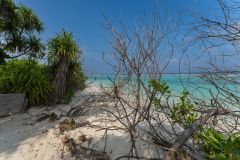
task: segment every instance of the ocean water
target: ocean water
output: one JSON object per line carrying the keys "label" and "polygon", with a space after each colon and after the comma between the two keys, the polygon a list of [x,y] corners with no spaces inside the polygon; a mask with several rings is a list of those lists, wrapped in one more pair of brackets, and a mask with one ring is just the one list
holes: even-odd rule
{"label": "ocean water", "polygon": [[[201,96],[205,98],[207,98],[209,95],[209,91],[215,92],[216,91],[215,87],[211,85],[207,82],[202,79],[200,74],[188,75],[190,74],[164,74],[161,76],[161,80],[166,82],[169,86],[171,93],[175,96],[179,96],[183,90],[187,90],[190,94],[197,96]],[[88,80],[93,82],[97,84],[100,84],[107,87],[107,86],[111,86],[111,84],[112,84],[110,79],[113,79],[113,75],[90,75],[92,76],[88,76]],[[147,77],[142,77],[142,78],[146,84],[150,81],[149,80]]]}
{"label": "ocean water", "polygon": [[[222,90],[218,88],[218,89],[213,85],[201,78],[202,74],[163,74],[161,77],[161,81],[165,81],[168,85],[170,89],[171,93],[171,97],[175,100],[179,99],[179,97],[184,90],[188,91],[189,92],[191,97],[194,101],[199,100],[205,101],[205,102],[209,103],[215,98],[217,98],[217,101],[221,104],[226,108],[234,109],[240,110],[239,104],[240,102],[240,84],[238,79],[240,75],[234,74],[228,76],[231,77],[234,82],[235,79],[237,83],[230,83],[230,81],[225,81],[221,79],[217,80],[218,85],[224,88],[227,92],[223,92]],[[111,79],[115,78],[114,77],[113,75],[90,75],[92,76],[88,76],[88,80],[97,84],[102,85],[106,87],[108,87],[112,85]],[[145,84],[147,85],[149,81],[149,77],[148,79],[147,76],[143,76],[142,78]],[[228,97],[230,95],[225,93],[230,92],[237,97],[238,101],[232,96]],[[124,78],[124,75],[121,76]]]}
{"label": "ocean water", "polygon": [[[170,89],[171,93],[171,98],[176,102],[175,100],[179,101],[179,97],[184,90],[188,91],[193,101],[197,102],[203,101],[209,104],[213,101],[212,100],[216,98],[218,102],[222,107],[227,108],[233,110],[240,110],[240,80],[237,79],[240,75],[235,74],[229,75],[231,74],[227,75],[232,78],[233,81],[236,80],[236,83],[232,83],[232,82],[220,79],[217,80],[218,85],[224,88],[226,92],[224,92],[220,89],[218,87],[218,89],[213,85],[201,78],[202,74],[163,74],[161,77],[161,81],[165,81],[168,85]],[[112,85],[111,79],[115,78],[114,77],[113,75],[90,75],[92,76],[88,76],[88,80],[95,83],[100,85],[100,84],[106,87],[108,87]],[[149,78],[143,76],[142,78],[145,84],[148,84],[149,80]],[[226,94],[227,92],[232,93],[237,99],[233,98],[233,96]],[[124,74],[122,77],[124,78]]]}

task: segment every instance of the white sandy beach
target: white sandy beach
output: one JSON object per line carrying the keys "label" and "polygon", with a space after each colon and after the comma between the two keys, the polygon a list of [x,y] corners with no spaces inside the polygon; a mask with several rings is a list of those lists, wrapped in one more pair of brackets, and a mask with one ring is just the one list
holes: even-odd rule
{"label": "white sandy beach", "polygon": [[[100,87],[96,84],[92,84],[84,90],[76,92],[70,104],[63,104],[52,107],[40,106],[42,107],[33,107],[25,113],[20,113],[10,117],[0,118],[0,160],[57,160],[62,159],[66,160],[77,159],[90,159],[95,160],[102,159],[105,154],[111,159],[115,159],[121,156],[128,154],[132,143],[128,132],[121,130],[122,126],[118,121],[114,121],[114,117],[108,112],[102,110],[108,109],[114,112],[114,108],[110,106],[112,102],[105,99],[98,98],[99,101],[90,104],[84,103],[87,100],[95,99],[97,97],[101,97],[102,93]],[[143,122],[138,125],[138,133],[136,143],[139,157],[140,156],[148,158],[158,157],[162,157],[164,154],[162,147],[152,142],[154,141],[146,134],[148,130],[148,125]],[[70,130],[60,133],[59,124],[67,119],[71,121],[71,118],[78,124],[84,124]],[[79,153],[72,155],[68,147],[64,146],[63,140],[67,138],[73,140],[78,148]],[[81,115],[74,117],[68,117],[64,115],[73,107],[82,105],[83,110]],[[39,122],[35,121],[44,113],[62,115],[59,120],[51,121],[48,118]],[[168,122],[164,122],[164,115],[159,115],[165,124],[165,129],[170,127]],[[166,133],[167,141],[174,140],[174,137],[170,137]],[[174,129],[179,133],[183,130],[179,127]],[[163,130],[159,129],[160,134],[164,134]],[[165,133],[172,132],[170,130]],[[107,106],[109,108],[102,108]]]}
{"label": "white sandy beach", "polygon": [[[105,119],[112,116],[106,113],[101,113],[97,106],[95,106],[82,116],[74,117],[74,119],[77,123],[90,122],[86,125],[79,127],[70,131],[66,131],[62,134],[59,133],[58,123],[67,118],[63,116],[60,120],[52,122],[47,119],[40,122],[36,122],[38,115],[42,113],[63,113],[71,108],[72,106],[80,104],[88,95],[100,93],[100,89],[96,85],[92,85],[81,92],[79,90],[75,95],[71,104],[67,105],[60,105],[53,108],[55,109],[48,109],[45,107],[34,107],[25,113],[21,113],[16,115],[0,119],[0,160],[43,160],[74,159],[66,147],[65,148],[62,156],[63,145],[62,140],[65,137],[72,138],[84,148],[93,148],[98,151],[106,151],[111,160],[128,153],[130,148],[130,140],[129,136],[126,132],[117,130],[109,130],[107,133],[107,142],[105,145],[106,135],[104,138],[103,136],[107,130],[103,129],[107,126],[115,126],[122,127],[118,122],[111,122]],[[151,157],[157,154],[162,154],[162,150],[158,150],[159,153],[156,153],[156,147],[143,141],[139,141],[137,145],[141,152],[140,155],[147,157]],[[78,138],[85,134],[87,140],[83,142]],[[82,152],[87,155],[89,151],[86,150]]]}

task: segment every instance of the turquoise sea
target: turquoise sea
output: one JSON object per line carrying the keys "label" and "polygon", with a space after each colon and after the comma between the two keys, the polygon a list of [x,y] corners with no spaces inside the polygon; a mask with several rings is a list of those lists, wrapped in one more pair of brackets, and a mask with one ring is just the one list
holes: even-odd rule
{"label": "turquoise sea", "polygon": [[[179,97],[179,96],[183,90],[187,90],[191,95],[194,98],[200,99],[206,101],[210,101],[213,97],[217,97],[220,101],[228,103],[227,100],[232,101],[223,94],[219,94],[219,90],[218,90],[212,85],[208,82],[202,79],[200,74],[164,74],[161,76],[161,80],[166,82],[169,86],[171,93],[172,97]],[[111,86],[111,83],[112,84],[110,80],[115,76],[112,75],[90,75],[89,77],[88,75],[88,80],[97,84],[100,84],[106,87]],[[220,79],[221,80],[217,80],[218,85],[223,86],[228,91],[229,91],[240,98],[240,85],[238,85],[238,83],[234,84],[224,80]],[[142,78],[146,84],[147,84],[149,80],[148,78],[143,76]],[[236,75],[232,75],[233,78]],[[221,93],[223,93],[222,90]]]}
{"label": "turquoise sea", "polygon": [[[205,97],[208,95],[209,90],[213,91],[216,90],[215,87],[214,87],[204,80],[202,79],[200,74],[188,75],[190,74],[163,74],[161,78],[161,80],[166,82],[169,86],[171,91],[174,95],[179,95],[184,89],[188,91],[192,94],[196,94],[201,95]],[[104,86],[111,86],[111,82],[110,79],[111,79],[115,76],[111,75],[90,75],[89,77],[88,75],[88,80],[97,84],[101,84]],[[144,82],[147,83],[149,79],[147,77],[143,77]]]}

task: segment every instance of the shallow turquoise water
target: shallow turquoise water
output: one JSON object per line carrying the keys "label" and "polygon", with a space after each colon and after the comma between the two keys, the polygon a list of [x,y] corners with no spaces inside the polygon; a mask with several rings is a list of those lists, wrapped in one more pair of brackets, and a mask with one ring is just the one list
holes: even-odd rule
{"label": "shallow turquoise water", "polygon": [[[164,74],[163,76],[162,74],[161,80],[165,81],[169,86],[172,93],[176,95],[179,95],[184,89],[189,91],[192,94],[197,94],[206,96],[206,95],[209,91],[210,90],[214,91],[215,89],[213,86],[203,80],[199,77],[201,75],[194,75],[180,74],[182,75],[176,74]],[[102,84],[104,86],[109,86],[113,83],[109,80],[113,78],[113,75],[92,75],[87,77],[90,79],[88,80],[93,81],[98,84]],[[146,77],[142,77],[145,83],[148,83],[148,80],[150,80]]]}
{"label": "shallow turquoise water", "polygon": [[[207,102],[210,102],[213,97],[217,97],[218,98],[218,102],[223,103],[225,107],[229,108],[239,108],[239,104],[232,104],[233,101],[225,95],[219,93],[215,87],[201,78],[199,77],[202,75],[198,74],[191,75],[185,74],[163,74],[161,78],[161,80],[166,82],[169,86],[171,93],[172,98],[174,99],[178,97],[180,97],[179,96],[183,90],[186,90],[192,95],[190,96],[196,100],[196,98]],[[90,75],[92,76],[88,76],[88,80],[93,82],[97,84],[100,84],[107,87],[107,86],[111,86],[111,81],[109,80],[114,78],[113,75]],[[240,85],[236,84],[229,83],[228,81],[218,80],[218,84],[224,86],[227,91],[229,91],[235,95],[238,96],[240,101]],[[143,76],[142,78],[146,84],[148,83],[149,79],[149,78]],[[124,78],[124,74],[122,77]],[[238,76],[240,75],[235,75]]]}

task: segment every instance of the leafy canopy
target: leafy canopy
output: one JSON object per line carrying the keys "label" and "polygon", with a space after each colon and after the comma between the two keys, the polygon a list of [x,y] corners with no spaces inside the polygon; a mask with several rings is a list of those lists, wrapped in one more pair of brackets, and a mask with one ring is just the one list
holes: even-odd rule
{"label": "leafy canopy", "polygon": [[6,58],[15,58],[24,55],[37,58],[43,56],[45,48],[38,35],[43,29],[43,24],[35,13],[29,8],[25,6],[21,5],[17,5],[11,0],[0,0],[0,35],[1,39],[0,46],[0,62],[3,63]]}
{"label": "leafy canopy", "polygon": [[76,42],[74,41],[72,33],[69,33],[63,30],[59,33],[58,33],[56,37],[52,38],[48,43],[49,54],[48,57],[49,64],[57,64],[60,60],[62,57],[66,57],[69,61],[74,61],[77,57],[80,52],[79,48]]}

